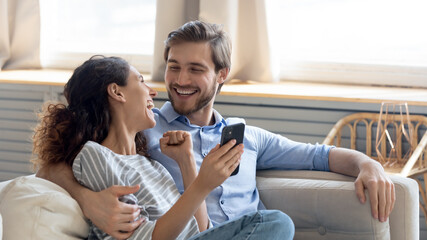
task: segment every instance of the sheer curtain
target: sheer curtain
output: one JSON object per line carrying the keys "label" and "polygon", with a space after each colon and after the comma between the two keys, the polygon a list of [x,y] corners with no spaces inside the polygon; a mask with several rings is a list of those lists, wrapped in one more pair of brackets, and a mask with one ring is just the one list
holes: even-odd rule
{"label": "sheer curtain", "polygon": [[277,65],[272,54],[267,25],[267,20],[264,0],[193,0],[189,1],[181,0],[179,1],[157,0],[156,29],[152,76],[154,81],[163,81],[165,66],[163,58],[164,42],[169,32],[177,28],[186,22],[192,20],[200,20],[212,23],[223,24],[225,30],[229,33],[232,40],[232,65],[230,74],[228,79],[232,79],[249,80],[263,82],[279,81],[279,71],[273,67]]}
{"label": "sheer curtain", "polygon": [[0,0],[0,69],[17,69],[40,68],[40,25],[39,0]]}

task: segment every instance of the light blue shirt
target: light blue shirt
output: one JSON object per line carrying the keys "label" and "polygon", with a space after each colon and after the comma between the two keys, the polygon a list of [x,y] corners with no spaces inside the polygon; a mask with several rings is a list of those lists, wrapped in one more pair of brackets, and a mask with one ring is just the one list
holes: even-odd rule
{"label": "light blue shirt", "polygon": [[[206,200],[209,215],[214,226],[227,220],[236,218],[244,214],[265,208],[260,201],[258,190],[256,186],[256,170],[272,169],[293,170],[312,170],[329,171],[329,163],[328,159],[331,146],[315,144],[315,145],[296,142],[254,126],[245,126],[244,152],[241,158],[240,167],[238,174],[229,178],[210,193]],[[165,131],[174,130],[182,130],[190,132],[192,136],[195,160],[198,170],[204,158],[214,146],[220,142],[221,132],[224,126],[245,121],[239,118],[231,118],[225,119],[214,109],[215,124],[201,127],[193,124],[185,117],[175,112],[170,102],[166,102],[161,109],[153,109],[157,123],[155,127],[144,131],[147,141],[150,157],[160,162],[171,174],[180,192],[184,191],[182,178],[179,167],[175,161],[160,153],[159,140]]]}

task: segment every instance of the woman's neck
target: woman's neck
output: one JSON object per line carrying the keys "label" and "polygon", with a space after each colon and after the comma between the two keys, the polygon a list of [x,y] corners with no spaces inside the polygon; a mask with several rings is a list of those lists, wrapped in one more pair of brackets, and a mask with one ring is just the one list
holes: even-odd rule
{"label": "woman's neck", "polygon": [[112,123],[110,126],[108,135],[101,144],[114,152],[118,154],[125,155],[136,155],[136,148],[135,139],[136,133],[132,133],[128,128],[127,129],[125,124],[118,124]]}

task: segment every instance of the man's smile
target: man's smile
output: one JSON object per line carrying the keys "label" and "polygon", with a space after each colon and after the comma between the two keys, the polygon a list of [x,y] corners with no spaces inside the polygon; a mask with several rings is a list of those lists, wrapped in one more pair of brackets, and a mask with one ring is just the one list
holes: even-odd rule
{"label": "man's smile", "polygon": [[175,88],[177,87],[173,88],[179,95],[189,96],[194,94],[198,91],[195,89],[179,88]]}

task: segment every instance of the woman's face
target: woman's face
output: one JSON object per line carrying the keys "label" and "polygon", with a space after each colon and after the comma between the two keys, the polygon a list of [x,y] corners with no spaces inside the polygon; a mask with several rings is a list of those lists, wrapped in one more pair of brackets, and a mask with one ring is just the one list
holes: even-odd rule
{"label": "woman's face", "polygon": [[125,119],[130,123],[138,129],[135,130],[139,131],[150,128],[154,127],[156,123],[152,110],[154,107],[153,99],[152,98],[156,96],[157,92],[149,87],[145,83],[142,75],[132,66],[130,66],[129,75],[127,81],[127,85],[123,89],[125,96],[126,101],[125,106]]}

